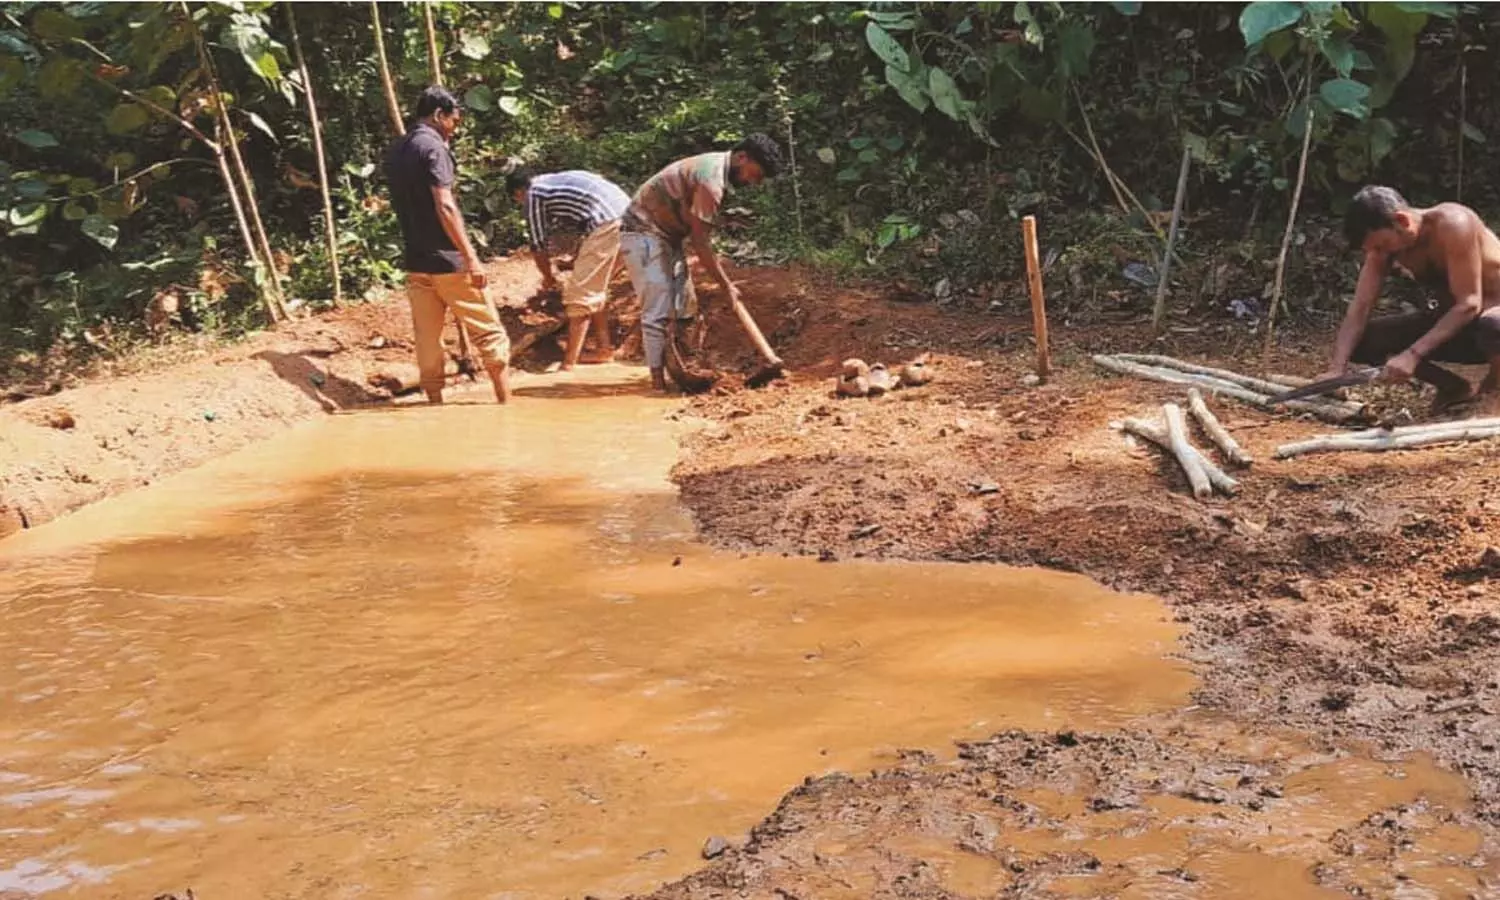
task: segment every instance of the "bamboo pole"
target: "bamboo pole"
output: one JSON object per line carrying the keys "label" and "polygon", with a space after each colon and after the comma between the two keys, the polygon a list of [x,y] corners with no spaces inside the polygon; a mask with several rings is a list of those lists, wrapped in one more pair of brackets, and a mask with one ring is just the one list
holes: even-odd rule
{"label": "bamboo pole", "polygon": [[1191,162],[1191,152],[1185,144],[1182,157],[1168,236],[1160,268],[1152,322],[1154,333],[1161,334],[1165,326],[1168,287],[1170,266],[1178,236]]}
{"label": "bamboo pole", "polygon": [[1284,280],[1286,261],[1290,247],[1304,184],[1314,122],[1314,112],[1310,99],[1312,68],[1312,60],[1309,56],[1307,84],[1303,106],[1306,112],[1305,128],[1296,182],[1277,262],[1264,342],[1264,353],[1269,355],[1274,342],[1274,331]]}
{"label": "bamboo pole", "polygon": [[1193,418],[1197,420],[1207,436],[1220,450],[1229,462],[1240,467],[1249,467],[1254,460],[1238,443],[1208,407],[1200,391],[1196,388],[1189,388],[1188,393],[1189,411]]}
{"label": "bamboo pole", "polygon": [[441,61],[438,49],[431,3],[425,0],[422,5],[432,84],[438,86],[443,84]]}
{"label": "bamboo pole", "polygon": [[1377,436],[1364,437],[1344,434],[1324,435],[1280,446],[1273,452],[1276,459],[1285,459],[1310,453],[1347,451],[1376,452],[1420,448],[1438,444],[1487,439],[1500,437],[1500,420],[1490,419],[1464,422],[1437,423],[1444,427],[1418,426],[1416,431],[1393,429]]}
{"label": "bamboo pole", "polygon": [[1035,217],[1028,215],[1022,221],[1023,238],[1037,352],[1036,369],[1038,377],[1045,378],[1051,373],[1049,337]]}
{"label": "bamboo pole", "polygon": [[267,232],[260,214],[253,180],[245,164],[223,94],[216,67],[202,37],[201,31],[192,21],[191,9],[185,0],[180,4],[189,21],[200,63],[209,81],[210,90],[220,122],[220,140],[227,145],[229,157],[244,192],[245,204],[256,241],[261,249],[267,278],[274,291],[274,300],[283,318],[287,315],[283,300],[283,287]]}
{"label": "bamboo pole", "polygon": [[[1147,440],[1170,452],[1172,448],[1166,428],[1158,424],[1132,418],[1119,423],[1121,430]],[[1200,465],[1214,488],[1226,495],[1232,496],[1239,491],[1239,482],[1190,445],[1195,462]]]}
{"label": "bamboo pole", "polygon": [[400,107],[384,44],[383,31],[377,0],[371,0],[371,11],[378,66],[381,75],[384,94],[387,102],[387,108],[394,134],[399,137],[405,133],[404,121],[400,111]]}
{"label": "bamboo pole", "polygon": [[321,125],[317,110],[313,85],[301,42],[292,5],[288,3],[286,11],[297,64],[306,95],[308,115],[314,145],[319,183],[322,198],[325,229],[333,291],[332,302],[335,307],[342,306],[342,290],[338,251],[338,238],[330,191]]}

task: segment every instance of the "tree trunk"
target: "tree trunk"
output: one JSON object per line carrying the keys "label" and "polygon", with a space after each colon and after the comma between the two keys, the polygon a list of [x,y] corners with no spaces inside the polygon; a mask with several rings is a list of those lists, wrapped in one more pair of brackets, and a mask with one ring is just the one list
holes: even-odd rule
{"label": "tree trunk", "polygon": [[[244,244],[248,259],[253,268],[260,268],[271,264],[261,260],[241,199],[222,144],[222,126],[217,123],[221,140],[213,145],[214,156]],[[270,321],[279,323],[285,316],[277,299],[268,288],[268,282],[255,286],[266,307]]]}
{"label": "tree trunk", "polygon": [[371,10],[378,66],[381,74],[383,87],[394,135],[399,137],[405,133],[405,127],[398,100],[395,86],[386,54],[378,2],[371,0]]}
{"label": "tree trunk", "polygon": [[434,23],[431,4],[428,0],[423,0],[422,4],[432,84],[438,86],[443,84],[441,60],[438,49]]}
{"label": "tree trunk", "polygon": [[313,139],[320,190],[322,197],[325,229],[333,291],[332,302],[335,307],[342,306],[342,290],[338,254],[338,238],[330,192],[326,161],[321,129],[312,82],[295,20],[293,7],[288,3],[286,9],[297,64],[306,95],[308,115]]}
{"label": "tree trunk", "polygon": [[1173,403],[1168,403],[1163,406],[1169,445],[1186,475],[1194,495],[1201,500],[1212,495],[1213,489],[1206,472],[1200,461],[1203,457],[1189,442],[1184,415],[1180,407]]}
{"label": "tree trunk", "polygon": [[[1172,448],[1166,428],[1158,424],[1131,418],[1120,423],[1121,430],[1151,442],[1170,452]],[[1194,459],[1201,467],[1215,489],[1228,496],[1232,496],[1238,492],[1239,482],[1205,457],[1197,449],[1190,446]]]}

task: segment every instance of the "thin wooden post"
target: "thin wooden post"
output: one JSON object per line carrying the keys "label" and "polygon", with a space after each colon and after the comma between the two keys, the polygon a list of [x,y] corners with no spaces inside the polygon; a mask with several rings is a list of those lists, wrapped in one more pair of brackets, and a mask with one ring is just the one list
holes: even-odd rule
{"label": "thin wooden post", "polygon": [[443,86],[441,61],[437,45],[431,2],[423,2],[422,6],[424,17],[426,41],[428,50],[432,85]]}
{"label": "thin wooden post", "polygon": [[1042,276],[1038,245],[1036,222],[1035,216],[1025,216],[1022,222],[1023,237],[1037,351],[1036,372],[1039,377],[1045,378],[1050,374],[1051,368],[1049,341]]}
{"label": "thin wooden post", "polygon": [[1165,327],[1166,311],[1166,299],[1169,279],[1170,265],[1178,235],[1190,168],[1191,158],[1190,150],[1184,146],[1172,216],[1165,250],[1159,271],[1157,289],[1153,314],[1153,329],[1156,334],[1161,334]]}
{"label": "thin wooden post", "polygon": [[292,5],[287,3],[286,11],[295,53],[295,59],[305,92],[308,115],[317,166],[319,185],[323,206],[325,232],[333,291],[332,300],[334,307],[342,306],[342,292],[338,253],[338,238],[329,185],[325,153],[313,86],[296,23]]}

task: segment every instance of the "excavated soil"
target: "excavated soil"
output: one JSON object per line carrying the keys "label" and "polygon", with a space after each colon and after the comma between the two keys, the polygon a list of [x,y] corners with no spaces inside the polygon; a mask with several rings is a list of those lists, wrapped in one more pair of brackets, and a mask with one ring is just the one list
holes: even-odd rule
{"label": "excavated soil", "polygon": [[[1500,475],[1500,443],[1482,442],[1405,452],[1271,459],[1277,444],[1333,429],[1319,423],[1211,400],[1224,422],[1255,458],[1235,499],[1194,500],[1178,470],[1155,449],[1126,442],[1109,424],[1183,399],[1179,388],[1107,375],[1089,363],[1092,352],[1156,352],[1245,372],[1318,372],[1327,333],[1286,336],[1275,359],[1260,359],[1258,334],[1217,314],[1154,341],[1138,310],[1054,311],[1052,378],[1030,385],[1030,316],[947,306],[836,284],[804,270],[754,269],[742,272],[746,301],[794,374],[760,391],[740,385],[756,359],[710,285],[701,285],[710,320],[708,349],[696,360],[728,373],[713,393],[690,400],[680,415],[706,420],[686,443],[675,477],[705,540],[725,548],[840,558],[1010,562],[1079,571],[1115,588],[1160,594],[1188,629],[1184,648],[1202,682],[1196,702],[1251,729],[1282,725],[1310,736],[1322,752],[1360,742],[1389,757],[1422,750],[1466,779],[1482,826],[1500,825],[1500,582],[1500,502],[1490,495]],[[1101,796],[1188,792],[1204,770],[1239,773],[1212,800],[1248,835],[1277,805],[1257,787],[1312,761],[1262,771],[1266,758],[1204,736],[1202,723],[1157,722],[1123,735],[1066,736],[1011,733],[962,749],[958,763],[940,766],[917,755],[892,772],[817,781],[792,792],[760,829],[699,873],[656,897],[963,896],[921,860],[969,843],[996,865],[990,896],[1053,896],[1051,884],[1075,869],[1129,874],[1132,863],[1040,846],[1024,852],[993,835],[1056,823],[1062,813],[1038,803],[996,800],[1017,790],[1092,791]],[[369,376],[410,360],[410,328],[404,304],[398,299],[305,320],[151,376],[105,381],[0,409],[0,535],[231,450],[325,410],[389,399]],[[1337,830],[1319,884],[1368,897],[1390,895],[1375,862],[1398,857],[1406,829],[1437,827],[1423,801],[1407,800]],[[832,377],[846,356],[897,364],[929,352],[936,381],[874,399],[836,399]],[[536,290],[529,264],[515,259],[494,268],[497,291],[519,310]],[[538,340],[524,365],[544,366],[558,357],[550,340]],[[634,323],[627,287],[617,281],[621,335]],[[1186,814],[1155,809],[1136,828],[1162,828]],[[875,861],[852,877],[846,867],[862,854]],[[1419,409],[1409,391],[1380,398]]]}

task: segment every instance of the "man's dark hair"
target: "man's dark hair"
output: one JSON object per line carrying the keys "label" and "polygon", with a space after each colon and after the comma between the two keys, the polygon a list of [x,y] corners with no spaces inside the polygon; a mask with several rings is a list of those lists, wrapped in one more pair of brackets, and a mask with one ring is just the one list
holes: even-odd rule
{"label": "man's dark hair", "polygon": [[532,171],[523,167],[517,169],[506,176],[505,185],[507,194],[512,194],[516,192],[528,189],[534,177]]}
{"label": "man's dark hair", "polygon": [[451,113],[461,107],[458,98],[443,86],[433,85],[424,89],[419,96],[415,108],[415,118],[424,119],[432,115],[436,112]]}
{"label": "man's dark hair", "polygon": [[1368,185],[1361,188],[1355,195],[1345,214],[1344,229],[1346,238],[1353,247],[1360,249],[1369,233],[1395,225],[1394,214],[1410,207],[1402,195],[1393,188],[1377,185]]}
{"label": "man's dark hair", "polygon": [[767,179],[777,177],[782,165],[781,153],[776,141],[761,132],[746,137],[733,147],[731,151],[742,151],[758,163]]}

